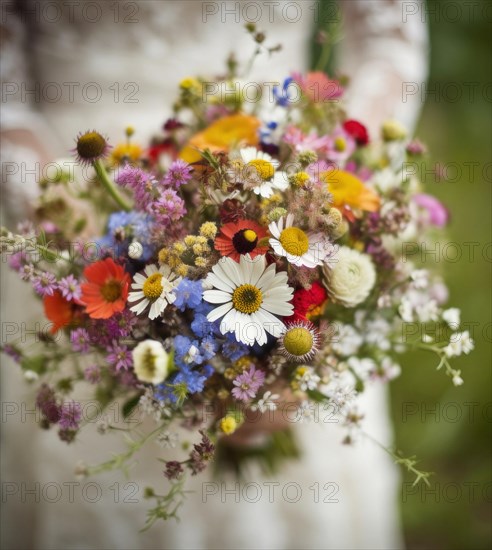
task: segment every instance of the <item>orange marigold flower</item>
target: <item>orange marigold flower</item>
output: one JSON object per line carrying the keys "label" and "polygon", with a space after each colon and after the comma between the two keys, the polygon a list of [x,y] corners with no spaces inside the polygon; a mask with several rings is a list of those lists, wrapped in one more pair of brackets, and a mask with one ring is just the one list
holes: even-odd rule
{"label": "orange marigold flower", "polygon": [[74,302],[68,301],[65,299],[60,291],[55,290],[53,295],[44,297],[43,302],[45,315],[53,324],[53,325],[50,331],[53,335],[59,330],[72,322],[75,311],[75,306]]}
{"label": "orange marigold flower", "polygon": [[128,295],[130,280],[129,274],[124,271],[123,267],[115,263],[112,258],[107,258],[85,267],[84,275],[87,280],[82,286],[82,292],[81,303],[85,305],[87,314],[92,318],[99,319],[105,319],[109,318],[116,313],[120,312],[124,309]]}
{"label": "orange marigold flower", "polygon": [[231,222],[227,223],[221,227],[221,233],[216,237],[214,245],[215,249],[223,256],[227,256],[239,262],[241,254],[250,254],[251,258],[267,252],[269,246],[258,246],[258,244],[267,234],[267,230],[255,222],[250,220],[240,220],[237,222]]}
{"label": "orange marigold flower", "polygon": [[179,156],[188,163],[198,162],[202,157],[198,151],[208,149],[212,152],[227,151],[233,146],[256,146],[258,143],[258,130],[260,126],[260,122],[256,117],[240,114],[236,114],[219,119],[202,131],[194,135],[183,149]]}
{"label": "orange marigold flower", "polygon": [[351,173],[343,170],[334,169],[321,173],[321,179],[326,182],[329,191],[333,197],[333,206],[342,209],[348,207],[353,210],[362,210],[372,212],[378,211],[380,207],[380,199],[378,195],[364,184],[358,177]]}

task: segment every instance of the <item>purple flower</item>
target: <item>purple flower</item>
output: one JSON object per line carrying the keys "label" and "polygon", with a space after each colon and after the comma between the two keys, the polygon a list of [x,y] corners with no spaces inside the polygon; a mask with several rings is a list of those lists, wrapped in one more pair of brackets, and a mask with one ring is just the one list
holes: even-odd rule
{"label": "purple flower", "polygon": [[89,333],[85,328],[79,328],[72,331],[71,330],[70,339],[72,346],[72,348],[75,352],[86,353],[90,350],[91,339]]}
{"label": "purple flower", "polygon": [[100,369],[97,365],[93,365],[88,367],[84,370],[84,376],[85,380],[92,384],[97,384],[101,379],[101,373]]}
{"label": "purple flower", "polygon": [[185,184],[191,179],[192,175],[192,170],[191,166],[182,160],[179,159],[174,161],[171,165],[167,174],[163,179],[163,184],[169,187],[176,189]]}
{"label": "purple flower", "polygon": [[254,365],[252,365],[249,370],[244,372],[236,377],[233,382],[235,387],[232,390],[232,394],[237,400],[247,401],[255,397],[258,390],[263,384],[265,379],[265,375],[263,371],[256,369]]}
{"label": "purple flower", "polygon": [[81,406],[78,402],[72,401],[63,403],[60,409],[60,416],[59,423],[60,427],[64,430],[73,429],[77,429],[82,416]]}
{"label": "purple flower", "polygon": [[112,345],[108,350],[108,354],[106,358],[109,364],[115,367],[117,371],[122,370],[126,370],[130,368],[133,364],[131,352],[128,350],[127,346],[118,344],[115,340]]}
{"label": "purple flower", "polygon": [[131,333],[133,328],[139,320],[133,313],[128,310],[124,310],[120,313],[117,313],[107,320],[103,320],[103,323],[111,340],[116,340],[122,338],[127,338]]}
{"label": "purple flower", "polygon": [[54,292],[57,288],[57,283],[56,279],[54,275],[48,272],[42,272],[31,279],[32,284],[35,291],[38,295],[43,296],[52,296]]}
{"label": "purple flower", "polygon": [[181,475],[183,473],[183,469],[181,463],[177,461],[166,461],[166,468],[163,473],[166,478],[170,480],[178,479]]}
{"label": "purple flower", "polygon": [[4,346],[2,351],[8,356],[12,358],[15,362],[19,363],[21,361],[22,357],[21,353],[18,350],[15,346],[8,344]]}
{"label": "purple flower", "polygon": [[13,254],[9,257],[8,262],[9,267],[14,270],[18,272],[20,272],[22,268],[23,268],[27,261],[27,256],[25,252],[24,251],[20,251]]}
{"label": "purple flower", "polygon": [[58,288],[61,292],[63,296],[67,300],[79,300],[81,296],[81,288],[79,283],[72,274],[71,274],[66,277],[61,279],[58,285]]}
{"label": "purple flower", "polygon": [[41,411],[46,420],[50,423],[56,423],[60,418],[61,411],[60,407],[56,404],[56,395],[54,391],[51,387],[46,384],[42,384],[38,392],[36,399],[36,405]]}
{"label": "purple flower", "polygon": [[438,199],[428,194],[416,194],[413,198],[414,202],[423,209],[427,211],[429,222],[438,227],[444,227],[448,221],[449,215],[448,211]]}
{"label": "purple flower", "polygon": [[135,202],[138,207],[143,210],[147,208],[154,198],[154,186],[156,182],[153,176],[139,168],[138,168],[127,165],[117,173],[115,180],[117,184],[123,187],[129,188],[133,190]]}
{"label": "purple flower", "polygon": [[183,199],[179,196],[175,190],[169,189],[163,191],[160,197],[150,207],[150,213],[154,215],[157,221],[165,225],[169,225],[171,222],[180,220],[186,213]]}
{"label": "purple flower", "polygon": [[35,269],[33,265],[34,264],[28,263],[30,264],[23,265],[19,272],[23,281],[31,281],[35,273]]}

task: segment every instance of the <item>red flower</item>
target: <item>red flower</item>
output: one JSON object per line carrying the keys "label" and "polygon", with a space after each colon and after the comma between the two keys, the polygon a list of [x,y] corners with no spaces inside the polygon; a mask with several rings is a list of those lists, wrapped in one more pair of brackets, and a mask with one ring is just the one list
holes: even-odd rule
{"label": "red flower", "polygon": [[81,301],[86,307],[86,311],[90,317],[97,319],[106,319],[123,310],[127,300],[130,282],[130,276],[124,271],[123,267],[117,264],[111,258],[107,258],[86,267],[83,274],[88,281],[82,285],[82,294]]}
{"label": "red flower", "polygon": [[327,293],[324,287],[319,282],[314,281],[309,289],[302,288],[295,290],[292,302],[294,306],[294,314],[286,320],[293,320],[306,319],[310,320],[321,315],[323,313],[327,300]]}
{"label": "red flower", "polygon": [[73,319],[75,311],[75,306],[74,302],[68,301],[65,299],[60,291],[55,290],[53,295],[44,297],[43,301],[45,316],[54,324],[50,331],[53,335],[62,328],[70,324]]}
{"label": "red flower", "polygon": [[223,256],[227,256],[238,262],[242,254],[249,254],[253,258],[260,254],[264,254],[268,251],[268,246],[258,246],[259,241],[267,236],[266,230],[261,226],[255,222],[250,220],[238,220],[240,221],[227,223],[221,227],[221,234],[216,237],[214,245],[216,250]]}
{"label": "red flower", "polygon": [[369,140],[368,132],[365,126],[359,122],[355,120],[347,120],[343,125],[344,129],[356,140],[357,144],[363,146],[368,144]]}

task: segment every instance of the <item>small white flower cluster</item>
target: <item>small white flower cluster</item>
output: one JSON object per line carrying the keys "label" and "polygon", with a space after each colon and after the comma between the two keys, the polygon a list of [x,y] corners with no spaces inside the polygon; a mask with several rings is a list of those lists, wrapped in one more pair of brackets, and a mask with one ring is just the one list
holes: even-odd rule
{"label": "small white flower cluster", "polygon": [[451,335],[449,344],[444,348],[444,353],[448,358],[462,355],[463,354],[469,354],[475,347],[473,339],[470,336],[469,331],[464,331],[462,332],[458,332]]}
{"label": "small white flower cluster", "polygon": [[168,418],[171,416],[171,411],[166,407],[164,403],[158,401],[154,398],[154,394],[152,388],[146,386],[145,393],[140,397],[139,404],[142,411],[145,415],[152,416],[156,422],[160,421],[163,417]]}
{"label": "small white flower cluster", "polygon": [[177,433],[172,433],[168,431],[164,431],[159,433],[156,439],[156,443],[163,448],[175,448],[178,441],[179,437]]}
{"label": "small white flower cluster", "polygon": [[258,411],[262,413],[269,411],[275,411],[277,408],[277,403],[274,402],[279,399],[280,396],[278,394],[274,394],[270,391],[268,391],[263,394],[263,397],[250,407],[252,411]]}
{"label": "small white flower cluster", "polygon": [[302,366],[303,372],[299,375],[295,378],[301,391],[316,390],[321,378],[317,375],[312,367]]}

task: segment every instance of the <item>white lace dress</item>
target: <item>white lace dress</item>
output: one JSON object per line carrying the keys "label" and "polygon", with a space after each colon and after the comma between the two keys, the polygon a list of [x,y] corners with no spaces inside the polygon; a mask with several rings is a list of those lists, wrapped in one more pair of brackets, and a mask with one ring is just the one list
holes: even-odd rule
{"label": "white lace dress", "polygon": [[[80,457],[93,464],[107,459],[119,439],[89,431],[69,447],[58,441],[55,433],[41,433],[29,414],[32,390],[24,385],[17,368],[10,360],[2,359],[2,402],[12,403],[2,429],[2,482],[9,485],[2,509],[2,546],[9,549],[166,548],[279,548],[394,549],[402,546],[398,516],[398,472],[384,453],[372,443],[362,440],[355,448],[340,445],[343,433],[336,424],[320,422],[295,427],[304,457],[288,465],[280,475],[270,480],[255,472],[246,486],[231,479],[214,485],[208,475],[192,479],[186,505],[180,510],[181,522],[157,523],[150,531],[139,533],[149,502],[143,499],[144,487],[162,480],[161,464],[154,459],[158,447],[143,452],[127,486],[124,478],[110,473],[94,480],[74,481],[73,467]],[[243,12],[246,2],[145,1],[135,2],[79,2],[73,3],[26,0],[18,3],[20,15],[11,11],[12,2],[3,2],[2,81],[13,84],[2,107],[2,130],[28,130],[36,135],[54,158],[66,156],[77,133],[91,127],[107,133],[113,143],[121,139],[125,125],[134,125],[142,142],[158,129],[169,114],[177,83],[185,76],[202,72],[211,74],[222,71],[224,59],[232,49],[243,59],[249,56],[252,46],[243,28],[244,17],[255,18],[254,6]],[[426,68],[426,30],[417,16],[402,24],[402,2],[365,0],[341,2],[345,15],[345,35],[340,66],[352,79],[348,113],[369,122],[373,130],[384,116],[397,116],[412,128],[419,110],[418,97],[402,102],[401,82],[424,80]],[[279,82],[293,69],[306,69],[314,13],[311,1],[281,3],[259,3],[262,18],[258,23],[272,45],[281,42],[285,48],[271,59],[260,59],[251,77]],[[2,267],[2,319],[32,326],[41,309],[33,307],[25,286]],[[365,430],[384,444],[392,440],[385,389],[373,385],[362,398],[361,409],[366,416]],[[8,222],[20,217],[29,196],[35,196],[35,175],[16,173],[2,178],[4,214]],[[35,165],[37,152],[7,139],[2,145],[3,162],[24,161],[27,168]]]}

